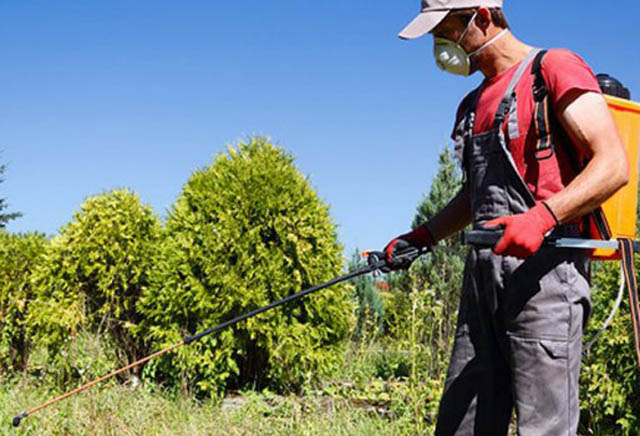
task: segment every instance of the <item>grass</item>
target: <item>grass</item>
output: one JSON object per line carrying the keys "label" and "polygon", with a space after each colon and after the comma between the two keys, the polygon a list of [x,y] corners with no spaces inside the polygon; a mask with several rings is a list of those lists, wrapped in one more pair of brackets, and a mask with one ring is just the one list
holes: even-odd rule
{"label": "grass", "polygon": [[21,411],[47,400],[57,393],[28,382],[22,381],[14,384],[5,384],[0,391],[0,433],[7,435],[183,435],[394,435],[408,434],[410,423],[403,419],[389,419],[382,417],[375,409],[363,407],[346,399],[323,396],[278,396],[268,393],[246,393],[233,399],[236,407],[225,407],[226,401],[222,403],[211,400],[201,402],[179,395],[174,396],[142,386],[134,389],[123,385],[116,385],[81,394],[42,410],[24,420],[18,429],[11,428],[12,417]]}
{"label": "grass", "polygon": [[439,388],[437,381],[411,379],[404,368],[407,364],[407,354],[393,352],[375,341],[367,344],[354,342],[345,357],[345,364],[338,373],[340,377],[325,381],[309,389],[302,395],[277,395],[268,391],[258,392],[249,391],[231,395],[224,400],[209,400],[199,401],[182,394],[173,394],[145,382],[135,386],[113,382],[71,397],[24,419],[17,429],[11,427],[12,418],[19,413],[45,402],[62,393],[50,379],[39,379],[29,376],[7,380],[0,385],[0,435],[187,435],[191,436],[204,435],[382,435],[431,434]]}

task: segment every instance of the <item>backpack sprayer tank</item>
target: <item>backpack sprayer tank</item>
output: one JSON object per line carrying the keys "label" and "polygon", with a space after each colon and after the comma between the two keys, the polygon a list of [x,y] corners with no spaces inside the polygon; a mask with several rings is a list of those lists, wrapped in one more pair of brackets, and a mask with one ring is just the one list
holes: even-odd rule
{"label": "backpack sprayer tank", "polygon": [[[629,183],[603,204],[603,210],[612,233],[612,239],[622,238],[635,239],[636,227],[636,211],[638,200],[638,152],[640,141],[640,103],[630,101],[631,95],[629,89],[623,86],[621,82],[607,74],[598,74],[597,78],[618,128],[627,152],[630,170]],[[614,250],[607,250],[599,249],[594,252],[594,259],[607,260],[605,259],[620,258]]]}

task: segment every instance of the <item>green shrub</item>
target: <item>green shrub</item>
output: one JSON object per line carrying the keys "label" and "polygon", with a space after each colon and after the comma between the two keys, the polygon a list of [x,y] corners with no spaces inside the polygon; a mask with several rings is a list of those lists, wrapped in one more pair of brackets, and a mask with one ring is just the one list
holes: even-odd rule
{"label": "green shrub", "polygon": [[[581,375],[581,424],[584,434],[610,434],[630,436],[640,434],[640,374],[637,367],[628,301],[626,294],[618,313],[609,327],[593,346],[583,364]],[[609,314],[618,293],[620,262],[608,262],[604,264],[594,264],[592,297],[593,307],[593,315],[585,336],[586,341],[590,340]],[[636,270],[640,267],[636,261]]]}
{"label": "green shrub", "polygon": [[[29,374],[37,377],[39,383],[46,387],[67,389],[66,382],[72,378],[77,385],[89,382],[114,370],[121,363],[118,354],[118,348],[114,342],[112,335],[99,334],[82,328],[73,335],[67,338],[57,349],[55,360],[50,359],[49,350],[44,346],[37,346],[31,351],[29,359]],[[105,383],[115,384],[118,379],[110,379],[109,381],[101,383],[99,387],[104,388]]]}
{"label": "green shrub", "polygon": [[[153,339],[155,349],[179,342],[184,335],[197,332],[342,274],[343,256],[327,206],[321,202],[307,180],[297,171],[290,156],[261,138],[255,138],[217,157],[211,166],[194,172],[168,215],[166,239],[158,256],[151,286],[145,293],[140,306],[145,316],[144,333]],[[271,311],[201,340],[149,364],[144,372],[168,384],[215,395],[226,387],[251,386],[296,389],[303,383],[327,372],[339,362],[341,342],[348,335],[352,322],[352,306],[349,300],[350,286],[340,285]]]}
{"label": "green shrub", "polygon": [[0,230],[0,372],[25,370],[30,347],[26,337],[24,324],[29,302],[32,298],[33,292],[31,284],[31,273],[41,259],[46,243],[44,235],[35,233],[20,235],[10,234]]}
{"label": "green shrub", "polygon": [[141,319],[135,305],[143,288],[148,282],[152,256],[161,232],[160,222],[149,206],[143,206],[136,195],[127,190],[116,190],[88,198],[74,216],[74,220],[63,228],[60,234],[51,241],[41,267],[34,274],[34,285],[37,297],[33,303],[28,318],[29,328],[43,346],[47,347],[52,357],[56,359],[63,343],[82,329],[98,334],[109,334],[118,348],[121,361],[132,361],[146,352],[142,339],[134,337],[132,330]]}
{"label": "green shrub", "polygon": [[[640,434],[640,375],[638,371],[634,347],[628,296],[625,295],[618,313],[609,327],[589,351],[582,368],[580,385],[581,409],[581,431],[586,434],[611,434],[631,436]],[[620,262],[594,262],[592,266],[592,315],[584,341],[589,341],[601,327],[611,311],[619,290]],[[640,202],[636,212],[636,240],[640,235]],[[636,272],[640,272],[640,262],[636,259],[635,264]],[[640,186],[637,187],[639,196]]]}

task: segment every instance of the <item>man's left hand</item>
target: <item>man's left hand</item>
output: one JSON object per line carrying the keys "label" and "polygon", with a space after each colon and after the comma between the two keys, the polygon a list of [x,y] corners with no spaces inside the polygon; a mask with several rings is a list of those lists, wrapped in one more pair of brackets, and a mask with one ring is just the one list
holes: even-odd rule
{"label": "man's left hand", "polygon": [[507,256],[513,256],[522,259],[529,257],[536,253],[542,244],[546,233],[558,224],[557,220],[546,204],[541,202],[525,213],[509,216],[505,216],[497,218],[486,223],[484,227],[504,227],[504,234],[493,250],[495,254]]}

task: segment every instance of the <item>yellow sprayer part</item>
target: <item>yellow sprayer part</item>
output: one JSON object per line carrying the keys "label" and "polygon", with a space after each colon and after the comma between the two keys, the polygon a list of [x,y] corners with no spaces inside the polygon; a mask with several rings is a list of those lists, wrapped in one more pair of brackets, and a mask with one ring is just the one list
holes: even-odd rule
{"label": "yellow sprayer part", "polygon": [[[626,147],[630,170],[629,184],[619,191],[611,198],[603,204],[603,209],[612,232],[612,238],[622,238],[635,239],[636,211],[638,200],[638,152],[640,141],[640,103],[610,96],[605,97],[620,132],[623,142]],[[615,252],[611,250],[596,250],[593,257],[605,259],[614,256]]]}

